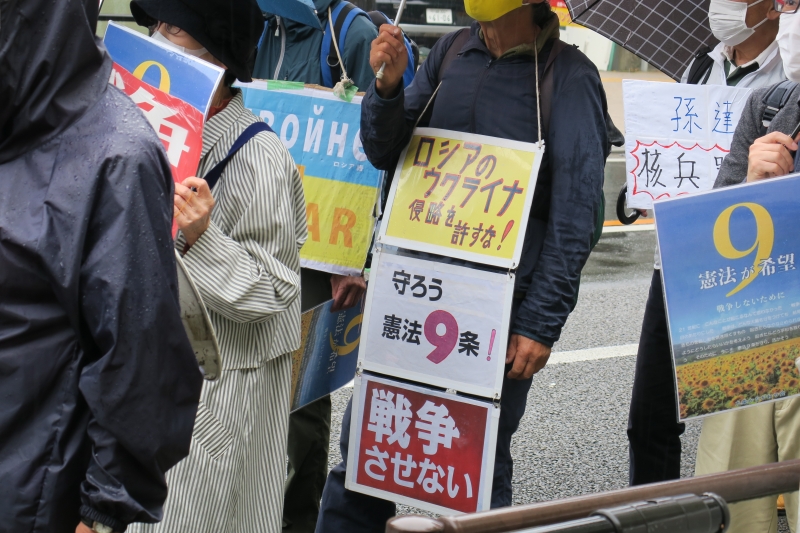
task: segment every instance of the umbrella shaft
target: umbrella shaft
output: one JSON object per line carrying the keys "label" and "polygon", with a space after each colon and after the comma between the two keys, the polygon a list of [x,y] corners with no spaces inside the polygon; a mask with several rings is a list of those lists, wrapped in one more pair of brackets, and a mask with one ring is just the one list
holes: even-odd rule
{"label": "umbrella shaft", "polygon": [[[400,4],[398,8],[394,23],[395,26],[399,26],[402,15],[406,4],[406,0],[401,0]],[[379,70],[376,74],[377,79],[382,80],[383,78],[386,65],[384,62]]]}

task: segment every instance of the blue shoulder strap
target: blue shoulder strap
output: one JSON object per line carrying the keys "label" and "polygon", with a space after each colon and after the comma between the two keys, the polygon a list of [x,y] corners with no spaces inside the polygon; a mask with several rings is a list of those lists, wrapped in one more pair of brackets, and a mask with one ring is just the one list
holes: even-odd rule
{"label": "blue shoulder strap", "polygon": [[246,128],[233,144],[226,157],[211,169],[204,178],[207,182],[210,189],[213,189],[228,164],[235,154],[250,140],[259,133],[264,132],[274,132],[263,120],[252,124]]}
{"label": "blue shoulder strap", "polygon": [[[335,78],[334,71],[341,76],[341,66],[332,43],[332,38],[330,26],[330,22],[325,24],[323,39],[320,54],[321,73],[324,86],[331,88],[340,80]],[[368,17],[367,13],[349,2],[343,0],[332,10],[330,19],[333,23],[334,31],[338,38],[339,50],[343,56],[347,33],[355,18],[361,15]]]}
{"label": "blue shoulder strap", "polygon": [[[333,85],[331,68],[333,67],[329,63],[329,59],[333,46],[330,26],[330,22],[325,24],[322,44],[320,52],[320,60],[323,85],[332,89]],[[331,13],[330,20],[335,23],[339,15],[348,3],[342,0]]]}
{"label": "blue shoulder strap", "polygon": [[408,64],[403,76],[403,88],[408,87],[413,81],[415,77],[416,72],[414,67],[415,63],[414,57],[413,50],[409,41],[408,37],[404,35],[404,39],[406,47],[406,51],[408,56]]}

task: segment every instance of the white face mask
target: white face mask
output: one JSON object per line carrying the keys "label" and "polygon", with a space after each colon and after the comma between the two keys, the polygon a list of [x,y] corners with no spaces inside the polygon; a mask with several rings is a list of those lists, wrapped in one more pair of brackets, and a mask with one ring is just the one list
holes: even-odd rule
{"label": "white face mask", "polygon": [[754,34],[756,29],[765,23],[768,19],[766,18],[750,29],[746,23],[747,10],[765,0],[757,0],[751,3],[737,2],[730,0],[711,0],[709,8],[709,21],[713,35],[724,44],[731,47],[740,44]]}
{"label": "white face mask", "polygon": [[776,39],[778,44],[785,73],[788,79],[795,82],[800,82],[800,13],[781,15],[779,19],[779,30]]}
{"label": "white face mask", "polygon": [[166,37],[157,29],[150,38],[165,45],[171,48],[195,57],[200,57],[208,53],[206,48],[195,49],[197,50],[190,49],[177,45],[171,41]]}

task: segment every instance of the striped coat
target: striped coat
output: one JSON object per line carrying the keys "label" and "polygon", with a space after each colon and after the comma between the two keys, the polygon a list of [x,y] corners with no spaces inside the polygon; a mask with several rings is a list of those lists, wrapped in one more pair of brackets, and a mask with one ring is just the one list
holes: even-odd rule
{"label": "striped coat", "polygon": [[[154,526],[134,525],[132,532],[215,533],[247,531],[277,533],[281,530],[286,439],[290,398],[291,352],[300,346],[300,278],[299,251],[306,238],[306,218],[302,182],[291,156],[273,133],[260,133],[235,155],[212,192],[216,202],[208,229],[183,257],[207,307],[219,339],[223,369],[218,381],[205,383],[197,415],[190,455],[166,475],[169,491],[162,523]],[[238,93],[223,111],[211,118],[205,126],[202,158],[199,175],[203,175],[227,155],[228,150],[245,128],[259,119],[243,107],[242,94]],[[175,245],[182,251],[184,240],[180,236]]]}

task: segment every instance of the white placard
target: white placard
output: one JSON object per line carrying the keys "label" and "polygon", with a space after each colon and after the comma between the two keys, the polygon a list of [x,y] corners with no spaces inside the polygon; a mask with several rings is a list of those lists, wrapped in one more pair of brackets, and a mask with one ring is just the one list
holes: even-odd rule
{"label": "white placard", "polygon": [[708,190],[712,188],[722,162],[729,151],[734,132],[751,90],[717,85],[695,85],[629,80],[624,80],[623,85],[626,131],[626,162],[628,193],[627,204],[629,208],[651,209],[654,201]]}
{"label": "white placard", "polygon": [[514,274],[499,274],[378,251],[373,260],[359,358],[363,369],[485,397],[499,397],[501,392],[514,285]]}

